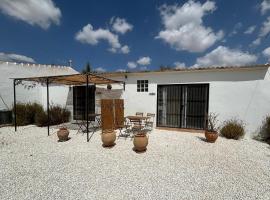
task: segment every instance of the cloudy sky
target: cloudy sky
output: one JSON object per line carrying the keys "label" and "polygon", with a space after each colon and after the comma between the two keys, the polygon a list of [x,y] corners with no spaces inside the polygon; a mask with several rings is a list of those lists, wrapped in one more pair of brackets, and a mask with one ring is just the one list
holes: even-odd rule
{"label": "cloudy sky", "polygon": [[158,69],[161,65],[171,66],[177,68],[222,65],[244,65],[269,62],[270,56],[270,0],[217,0],[213,1],[171,0],[138,0],[134,1],[120,0],[93,0],[89,1],[79,0],[75,1],[53,0],[0,0],[0,60],[30,62],[66,65],[69,59],[72,59],[74,68],[80,71],[87,61],[91,62],[92,67],[99,71],[144,70]]}

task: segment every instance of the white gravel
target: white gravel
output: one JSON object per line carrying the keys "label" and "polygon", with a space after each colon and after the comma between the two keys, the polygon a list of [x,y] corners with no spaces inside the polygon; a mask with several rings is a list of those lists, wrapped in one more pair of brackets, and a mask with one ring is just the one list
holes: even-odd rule
{"label": "white gravel", "polygon": [[126,139],[120,138],[116,140],[117,145],[110,149],[102,148],[99,132],[95,134],[87,144],[85,135],[80,134],[76,135],[76,131],[71,131],[70,140],[66,142],[57,142],[57,135],[46,136],[46,128],[38,128],[34,126],[19,127],[17,134],[12,127],[0,128],[0,199],[104,199],[265,199],[270,199],[270,150],[269,145],[249,139],[244,139],[240,141],[229,140],[219,137],[215,144],[205,143],[203,134],[173,132],[169,131],[154,130],[149,137],[149,145],[146,153],[138,154],[132,151],[133,144],[130,138]]}

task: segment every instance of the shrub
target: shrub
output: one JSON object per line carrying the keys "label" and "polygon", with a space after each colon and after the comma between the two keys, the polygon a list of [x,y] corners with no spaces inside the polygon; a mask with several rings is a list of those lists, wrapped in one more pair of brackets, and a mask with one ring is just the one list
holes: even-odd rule
{"label": "shrub", "polygon": [[241,138],[245,135],[244,124],[242,121],[236,119],[233,119],[225,121],[220,131],[220,134],[225,137],[229,139],[233,139],[237,140]]}
{"label": "shrub", "polygon": [[[70,117],[70,112],[65,108],[63,108],[57,105],[53,105],[51,106],[50,107],[50,125],[57,125],[63,123],[68,122]],[[39,126],[46,126],[48,125],[47,120],[47,114],[43,109],[43,111],[37,114],[36,119],[36,125]]]}
{"label": "shrub", "polygon": [[70,112],[65,108],[61,108],[63,107],[53,105],[53,106],[50,107],[50,125],[55,125],[63,123],[68,122],[70,117]]}
{"label": "shrub", "polygon": [[263,121],[262,124],[262,125],[258,134],[255,138],[256,139],[267,142],[269,145],[270,143],[270,116],[266,116]]}
{"label": "shrub", "polygon": [[[40,104],[34,103],[17,103],[16,105],[16,109],[17,125],[21,126],[24,125],[34,124],[35,122],[35,115],[44,109],[42,107]],[[14,108],[13,106],[13,110],[14,112]]]}
{"label": "shrub", "polygon": [[42,108],[42,111],[36,114],[35,123],[37,126],[41,127],[46,126],[48,125],[47,120],[47,114]]}
{"label": "shrub", "polygon": [[[16,109],[17,125],[22,126],[24,125],[35,124],[38,126],[46,126],[48,125],[47,118],[47,113],[40,104],[36,103],[17,103],[16,105]],[[50,125],[55,125],[60,124],[66,122],[68,122],[70,117],[70,112],[66,109],[59,106],[53,105],[51,106],[50,107]]]}

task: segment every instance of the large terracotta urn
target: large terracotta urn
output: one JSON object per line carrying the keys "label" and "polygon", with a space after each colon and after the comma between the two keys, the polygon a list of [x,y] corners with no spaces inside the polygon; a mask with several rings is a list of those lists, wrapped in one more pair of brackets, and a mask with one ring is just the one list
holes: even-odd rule
{"label": "large terracotta urn", "polygon": [[133,142],[134,146],[134,151],[139,152],[143,152],[147,150],[148,141],[148,137],[146,133],[139,133],[135,135],[134,138]]}
{"label": "large terracotta urn", "polygon": [[206,130],[205,133],[205,135],[207,142],[213,143],[217,140],[218,136],[218,133],[215,131],[210,131]]}
{"label": "large terracotta urn", "polygon": [[67,128],[61,127],[63,128],[59,128],[58,132],[57,130],[57,134],[59,141],[63,142],[61,141],[67,141],[68,140],[69,132]]}
{"label": "large terracotta urn", "polygon": [[116,136],[116,132],[113,130],[103,130],[101,134],[101,139],[104,147],[111,147],[115,145]]}

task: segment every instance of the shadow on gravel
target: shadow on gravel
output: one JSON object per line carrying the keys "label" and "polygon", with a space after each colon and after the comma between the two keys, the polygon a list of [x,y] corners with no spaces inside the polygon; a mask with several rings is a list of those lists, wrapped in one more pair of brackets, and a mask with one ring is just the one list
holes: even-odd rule
{"label": "shadow on gravel", "polygon": [[58,142],[66,142],[70,140],[72,138],[70,137],[69,136],[67,140],[58,140]]}
{"label": "shadow on gravel", "polygon": [[204,137],[196,136],[198,139],[204,142],[208,142],[207,141]]}

